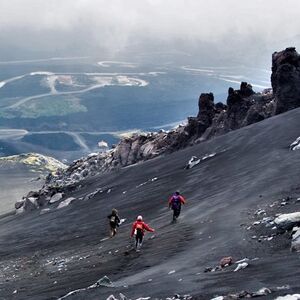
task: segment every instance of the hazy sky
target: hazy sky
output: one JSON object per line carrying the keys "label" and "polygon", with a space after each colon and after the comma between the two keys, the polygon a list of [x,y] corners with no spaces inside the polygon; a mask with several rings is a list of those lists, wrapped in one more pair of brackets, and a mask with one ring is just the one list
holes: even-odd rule
{"label": "hazy sky", "polygon": [[262,51],[274,51],[292,45],[299,46],[300,34],[300,0],[144,0],[0,0],[0,36],[1,42],[0,57],[21,58],[27,55],[45,56],[70,55],[108,55],[112,57],[132,51],[153,51],[159,49],[163,51],[167,50],[188,52],[208,55],[241,56],[247,50],[250,60]]}

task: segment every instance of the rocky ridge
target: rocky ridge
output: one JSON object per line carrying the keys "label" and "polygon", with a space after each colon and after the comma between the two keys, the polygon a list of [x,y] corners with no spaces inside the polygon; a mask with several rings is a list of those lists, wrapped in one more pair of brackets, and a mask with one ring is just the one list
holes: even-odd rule
{"label": "rocky ridge", "polygon": [[54,174],[59,170],[63,170],[67,168],[67,166],[54,158],[43,155],[36,153],[25,153],[27,154],[14,155],[12,156],[0,157],[0,165],[1,165],[7,168],[14,168],[17,164],[22,165],[29,167],[32,172],[43,173],[46,171],[51,172],[49,173]]}
{"label": "rocky ridge", "polygon": [[[54,174],[49,174],[43,188],[37,193],[35,203],[40,202],[39,208],[46,205],[54,194],[73,187],[83,180],[101,173],[131,165],[140,162],[187,147],[226,133],[260,121],[278,114],[300,106],[300,56],[294,48],[288,48],[280,52],[275,52],[272,57],[272,74],[271,79],[272,89],[267,89],[260,93],[254,92],[250,83],[242,82],[238,90],[229,87],[226,104],[214,102],[214,93],[201,93],[198,103],[199,111],[197,117],[189,117],[186,125],[181,125],[170,131],[161,130],[153,133],[134,134],[121,140],[115,148],[105,153],[93,153],[86,157],[75,161],[66,169],[60,169]],[[25,199],[31,198],[28,195]]]}

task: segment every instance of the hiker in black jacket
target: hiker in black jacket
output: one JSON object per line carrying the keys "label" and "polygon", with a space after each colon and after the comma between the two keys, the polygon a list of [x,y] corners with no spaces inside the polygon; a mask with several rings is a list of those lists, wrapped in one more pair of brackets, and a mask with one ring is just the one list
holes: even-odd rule
{"label": "hiker in black jacket", "polygon": [[112,211],[110,215],[108,216],[110,228],[110,237],[114,237],[116,235],[117,231],[117,227],[118,227],[120,223],[120,219],[118,215],[118,211],[116,209],[112,209]]}

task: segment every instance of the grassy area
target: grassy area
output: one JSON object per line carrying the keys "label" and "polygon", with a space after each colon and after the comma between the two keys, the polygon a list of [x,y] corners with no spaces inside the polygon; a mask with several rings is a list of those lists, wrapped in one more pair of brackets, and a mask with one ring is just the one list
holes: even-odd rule
{"label": "grassy area", "polygon": [[33,99],[18,107],[13,109],[8,109],[6,108],[0,109],[0,117],[5,118],[12,118],[16,117],[23,118],[35,118],[42,117],[59,116],[63,116],[74,113],[82,112],[86,112],[87,108],[80,103],[80,99],[76,97],[69,95],[62,96],[49,96],[37,99]]}

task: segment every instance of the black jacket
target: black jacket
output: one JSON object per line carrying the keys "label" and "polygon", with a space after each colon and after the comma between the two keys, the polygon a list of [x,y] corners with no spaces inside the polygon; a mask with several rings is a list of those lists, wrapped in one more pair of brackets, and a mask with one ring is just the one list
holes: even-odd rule
{"label": "black jacket", "polygon": [[110,221],[110,223],[111,225],[117,227],[115,226],[119,226],[120,220],[118,215],[117,214],[113,215],[115,214],[111,214],[107,216]]}

